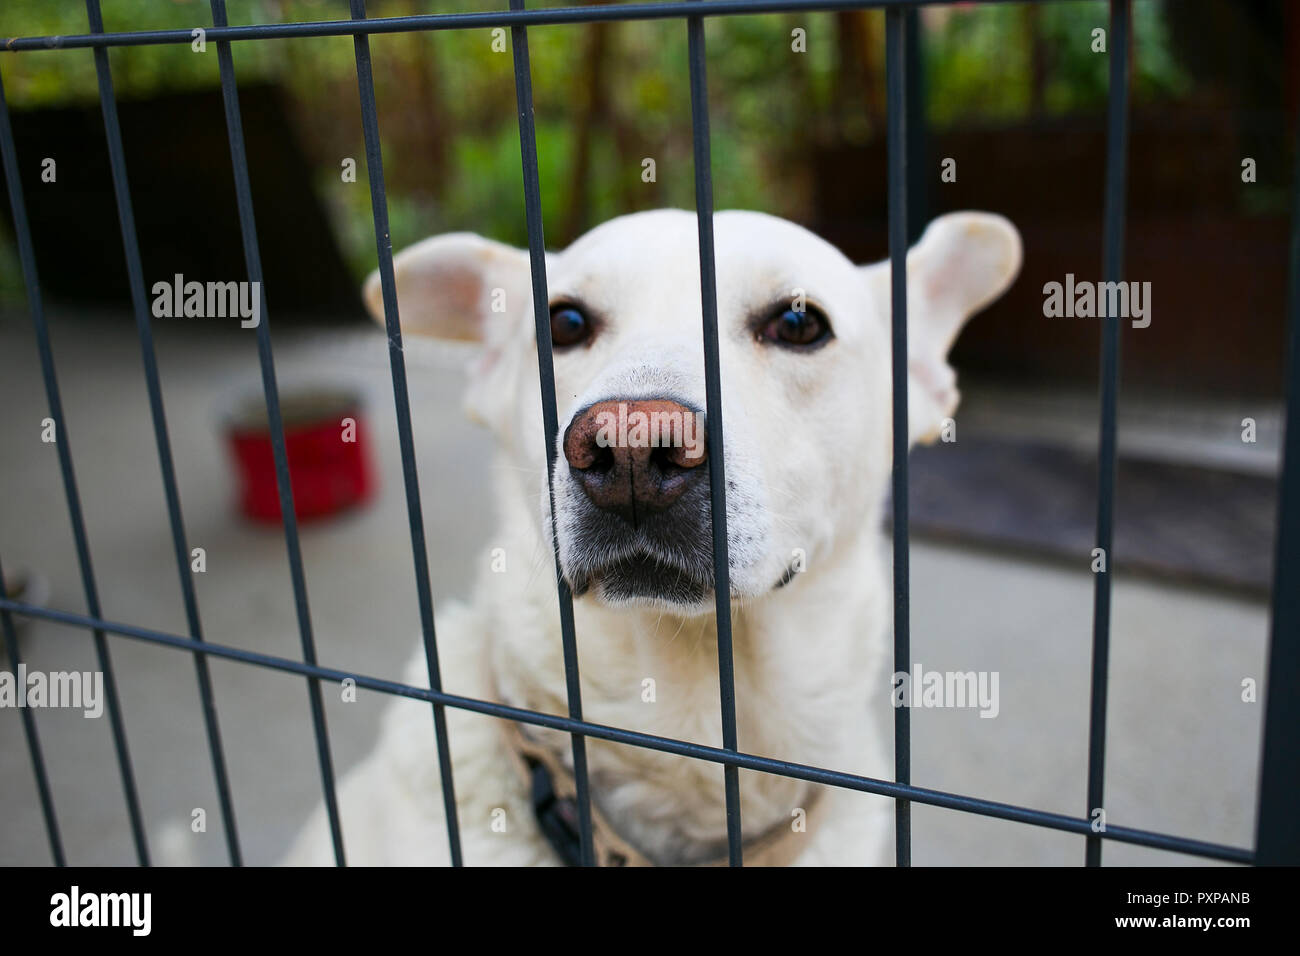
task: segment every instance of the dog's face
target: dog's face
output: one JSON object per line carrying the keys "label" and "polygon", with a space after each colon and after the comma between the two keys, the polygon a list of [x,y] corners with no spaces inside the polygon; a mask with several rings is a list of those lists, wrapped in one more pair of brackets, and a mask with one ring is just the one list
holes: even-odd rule
{"label": "dog's face", "polygon": [[[564,251],[546,256],[558,415],[554,502],[561,566],[576,596],[612,605],[648,605],[687,615],[713,609],[713,578],[710,467],[719,457],[705,438],[706,394],[696,214],[666,209],[620,217],[592,230]],[[890,287],[888,262],[858,267],[822,239],[785,220],[750,212],[722,212],[714,217],[729,576],[733,599],[755,598],[784,586],[874,527],[891,463]],[[473,369],[467,402],[471,415],[493,428],[514,465],[539,476],[538,530],[549,541],[549,508],[528,254],[469,234],[450,234],[419,243],[395,257],[399,312],[404,332],[484,343],[484,354]],[[934,221],[908,257],[909,441],[932,440],[959,400],[946,354],[966,318],[1004,291],[1020,266],[1020,237],[1006,220],[989,214],[957,213]],[[366,303],[382,323],[382,295],[377,274],[366,285]]]}

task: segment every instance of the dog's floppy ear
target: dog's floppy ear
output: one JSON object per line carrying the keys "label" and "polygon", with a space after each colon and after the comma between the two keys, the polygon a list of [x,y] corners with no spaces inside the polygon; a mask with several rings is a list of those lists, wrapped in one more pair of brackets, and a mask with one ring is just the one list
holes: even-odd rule
{"label": "dog's floppy ear", "polygon": [[[470,233],[451,233],[428,238],[397,253],[393,260],[401,332],[459,341],[482,342],[489,338],[485,325],[492,314],[518,314],[530,295],[529,253]],[[362,296],[373,319],[383,326],[385,322],[382,286],[377,269],[367,277]]]}
{"label": "dog's floppy ear", "polygon": [[[400,322],[402,333],[479,344],[484,348],[470,369],[464,404],[470,418],[498,431],[506,426],[524,353],[533,340],[530,305],[532,300],[529,253],[470,233],[451,233],[428,238],[403,250],[393,258]],[[365,281],[363,297],[370,314],[381,325],[385,324],[382,285],[377,270]]]}
{"label": "dog's floppy ear", "polygon": [[[908,295],[909,442],[932,442],[939,434],[943,419],[955,413],[959,399],[955,373],[947,361],[948,352],[967,319],[1005,291],[1019,270],[1022,258],[1020,234],[1008,220],[998,215],[976,212],[957,212],[934,219],[907,255]],[[882,316],[891,314],[890,272],[889,261],[862,267]]]}

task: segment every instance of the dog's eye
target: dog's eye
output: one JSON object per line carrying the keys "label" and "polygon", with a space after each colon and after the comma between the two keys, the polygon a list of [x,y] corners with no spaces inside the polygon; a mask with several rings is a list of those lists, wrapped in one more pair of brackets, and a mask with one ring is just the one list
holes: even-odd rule
{"label": "dog's eye", "polygon": [[579,309],[569,304],[557,304],[551,308],[551,331],[553,347],[566,347],[582,343],[590,338],[594,332],[593,324]]}
{"label": "dog's eye", "polygon": [[797,311],[792,308],[785,308],[768,319],[758,330],[758,336],[762,341],[789,347],[806,348],[820,345],[831,337],[830,323],[816,307],[808,306],[805,311]]}

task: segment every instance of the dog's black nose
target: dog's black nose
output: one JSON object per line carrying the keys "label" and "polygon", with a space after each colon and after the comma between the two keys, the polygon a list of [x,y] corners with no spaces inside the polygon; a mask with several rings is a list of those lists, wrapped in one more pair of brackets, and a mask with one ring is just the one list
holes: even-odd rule
{"label": "dog's black nose", "polygon": [[613,400],[596,403],[577,413],[565,432],[563,450],[571,471],[590,500],[600,509],[618,514],[636,527],[644,516],[668,510],[694,483],[706,480],[707,469],[699,467],[707,461],[704,415],[668,399],[625,401]]}

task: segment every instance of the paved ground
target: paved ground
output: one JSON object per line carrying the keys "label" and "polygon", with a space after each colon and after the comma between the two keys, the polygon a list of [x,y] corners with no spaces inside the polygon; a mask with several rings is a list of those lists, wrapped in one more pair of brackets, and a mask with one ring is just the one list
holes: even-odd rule
{"label": "paved ground", "polygon": [[[926,667],[999,671],[1001,713],[990,721],[971,711],[913,711],[914,783],[1074,815],[1082,812],[1085,788],[1092,578],[1087,568],[1029,562],[1013,556],[917,541],[912,552],[913,654]],[[1225,593],[1131,579],[1120,572],[1115,589],[1107,794],[1108,821],[1243,846],[1251,844],[1261,705],[1241,701],[1242,679],[1262,679],[1268,610],[1262,602]],[[126,316],[91,324],[54,319],[54,344],[104,614],[110,619],[184,633],[184,621],[133,324]],[[361,331],[276,336],[281,380],[355,381],[368,395],[383,483],[378,502],[366,511],[304,529],[302,537],[319,657],[324,664],[396,678],[419,629],[383,334]],[[196,577],[205,634],[212,641],[293,657],[300,653],[283,537],[232,518],[231,485],[216,426],[219,410],[243,388],[258,386],[252,334],[218,335],[158,328],[165,396],[189,538],[207,550],[208,571]],[[218,661],[212,667],[246,859],[257,864],[275,860],[319,790],[304,684],[298,678]],[[55,607],[84,611],[54,449],[38,440],[45,407],[29,326],[0,320],[0,549],[7,571],[21,564],[38,568],[52,580]],[[113,637],[111,644],[145,813],[152,828],[205,806],[211,816],[204,861],[224,859],[192,663],[187,654]],[[471,555],[488,542],[487,438],[458,415],[459,359],[411,343],[407,354],[436,599],[466,593]],[[89,865],[133,862],[107,722],[45,710],[37,714],[70,862]],[[953,812],[914,808],[914,860],[923,864],[1078,864],[1083,858],[1082,838]],[[49,856],[18,712],[3,708],[0,721],[0,864],[46,863]],[[340,771],[358,761],[373,740],[383,700],[363,692],[355,705],[325,694],[335,760]],[[87,634],[35,621],[22,636],[29,666],[46,670],[94,667]],[[1111,843],[1105,857],[1112,864],[1182,863],[1179,856]]]}

